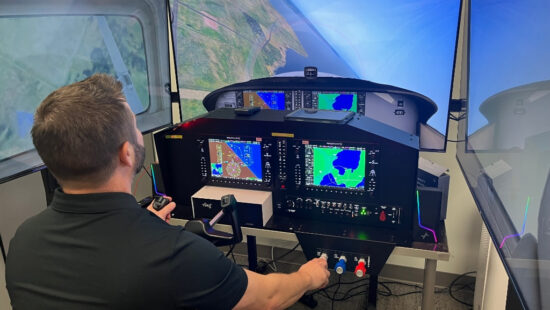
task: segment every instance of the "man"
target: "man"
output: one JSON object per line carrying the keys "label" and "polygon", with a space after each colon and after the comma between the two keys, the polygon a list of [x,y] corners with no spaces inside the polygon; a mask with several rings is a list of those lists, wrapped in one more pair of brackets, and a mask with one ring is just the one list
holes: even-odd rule
{"label": "man", "polygon": [[14,309],[184,309],[188,308],[209,309],[281,309],[290,306],[307,291],[325,286],[329,276],[325,259],[315,259],[305,264],[295,273],[262,275],[242,269],[226,258],[223,253],[205,240],[165,222],[176,205],[172,202],[160,211],[140,209],[131,192],[131,184],[144,159],[143,137],[137,128],[135,118],[124,98],[121,84],[110,76],[98,74],[85,80],[60,88],[48,96],[37,109],[32,134],[34,144],[43,161],[60,183],[62,190],[57,190],[49,208],[22,224],[10,244],[6,266],[6,283]]}

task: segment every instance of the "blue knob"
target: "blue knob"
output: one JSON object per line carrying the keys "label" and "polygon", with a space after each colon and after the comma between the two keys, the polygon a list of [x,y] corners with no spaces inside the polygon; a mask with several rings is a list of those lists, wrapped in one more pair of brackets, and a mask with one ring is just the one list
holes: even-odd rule
{"label": "blue knob", "polygon": [[335,266],[335,270],[337,274],[343,274],[346,269],[346,264],[347,260],[345,256],[342,255],[339,259]]}

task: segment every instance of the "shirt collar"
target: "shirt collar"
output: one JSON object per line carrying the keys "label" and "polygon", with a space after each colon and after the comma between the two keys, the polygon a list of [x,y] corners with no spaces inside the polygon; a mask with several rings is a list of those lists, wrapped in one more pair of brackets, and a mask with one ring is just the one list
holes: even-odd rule
{"label": "shirt collar", "polygon": [[118,209],[135,208],[139,208],[139,205],[136,201],[135,197],[127,193],[117,192],[96,193],[86,194],[66,194],[59,188],[57,188],[54,193],[54,197],[50,206],[55,210],[63,212],[76,213],[102,213]]}

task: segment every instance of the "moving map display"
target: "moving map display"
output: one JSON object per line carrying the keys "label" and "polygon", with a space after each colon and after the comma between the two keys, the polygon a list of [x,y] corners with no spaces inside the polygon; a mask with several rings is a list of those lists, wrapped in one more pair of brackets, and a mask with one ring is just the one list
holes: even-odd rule
{"label": "moving map display", "polygon": [[359,190],[364,190],[365,184],[366,149],[358,147],[341,147],[323,146],[305,145],[305,172],[306,186],[313,186],[334,187]]}
{"label": "moving map display", "polygon": [[284,91],[244,91],[243,94],[244,107],[260,107],[263,109],[285,110],[285,96]]}
{"label": "moving map display", "polygon": [[318,109],[333,110],[341,110],[348,111],[357,112],[357,95],[354,93],[313,93],[314,99],[318,104]]}
{"label": "moving map display", "polygon": [[224,178],[262,182],[262,176],[261,143],[254,141],[236,141],[228,140],[208,139],[211,173],[212,178]]}

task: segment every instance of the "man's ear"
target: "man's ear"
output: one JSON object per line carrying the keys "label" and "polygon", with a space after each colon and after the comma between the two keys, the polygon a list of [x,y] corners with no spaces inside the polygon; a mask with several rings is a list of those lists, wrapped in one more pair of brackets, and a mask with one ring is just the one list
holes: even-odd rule
{"label": "man's ear", "polygon": [[127,141],[123,143],[123,144],[119,151],[119,160],[122,165],[126,166],[133,167],[134,162],[134,158],[133,154],[134,150],[132,145]]}

